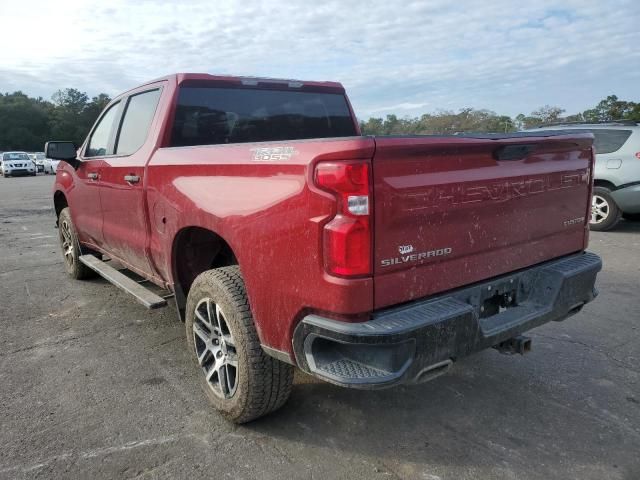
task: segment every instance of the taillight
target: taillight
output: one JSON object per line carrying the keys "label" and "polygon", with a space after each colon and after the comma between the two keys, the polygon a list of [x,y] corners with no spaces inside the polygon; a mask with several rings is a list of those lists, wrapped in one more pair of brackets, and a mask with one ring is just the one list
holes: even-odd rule
{"label": "taillight", "polygon": [[636,152],[635,154],[636,158],[640,159],[640,152]]}
{"label": "taillight", "polygon": [[362,162],[339,163],[335,162],[325,162],[317,164],[315,172],[315,181],[317,186],[334,194],[338,202],[336,215],[330,222],[325,225],[323,235],[323,247],[325,267],[329,273],[344,276],[356,276],[369,275],[371,271],[371,238],[369,164]]}

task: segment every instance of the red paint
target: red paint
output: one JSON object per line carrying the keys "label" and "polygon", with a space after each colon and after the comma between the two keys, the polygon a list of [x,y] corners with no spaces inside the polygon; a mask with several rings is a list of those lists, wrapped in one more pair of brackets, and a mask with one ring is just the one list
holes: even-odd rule
{"label": "red paint", "polygon": [[[536,151],[524,159],[496,161],[492,152],[502,145],[522,143],[522,139],[487,140],[459,137],[377,138],[373,164],[375,206],[375,307],[379,308],[418,298],[485,279],[583,249],[587,220],[585,211],[589,194],[592,157],[590,135],[579,134],[559,140],[541,137],[525,139],[527,144],[540,144]],[[407,258],[398,251],[400,245],[411,245],[416,254],[451,248],[451,253],[383,267],[383,259]],[[565,226],[564,221],[583,217],[583,222]]]}
{"label": "red paint", "polygon": [[[206,82],[241,85],[241,78],[179,73],[147,84],[116,98],[162,86],[162,95],[145,145],[132,155],[85,160],[77,171],[65,163],[58,171],[54,190],[65,194],[83,244],[115,256],[138,273],[172,289],[176,281],[172,268],[174,240],[181,229],[196,226],[215,232],[230,244],[242,271],[262,343],[291,353],[291,333],[302,315],[314,311],[347,321],[363,321],[374,310],[473,282],[585,248],[586,222],[565,227],[562,222],[586,215],[591,166],[591,136],[578,134],[559,139],[527,138],[526,142],[540,144],[542,148],[525,160],[497,162],[492,156],[493,149],[503,144],[523,142],[516,139],[494,140],[455,137],[381,138],[363,137],[260,143],[260,147],[292,145],[298,153],[286,161],[255,162],[251,143],[167,149],[178,84]],[[339,214],[353,222],[356,217],[344,214],[343,184],[329,188],[317,186],[316,166],[321,162],[367,165],[368,188],[354,190],[369,196],[370,215],[362,218],[369,231],[370,265],[366,269],[352,272],[364,276],[349,278],[328,273],[323,244],[328,226]],[[398,247],[410,245],[416,253],[451,247],[451,254],[381,268],[382,259],[402,257]],[[304,88],[343,92],[342,85],[330,82],[305,82]],[[140,183],[128,184],[123,177],[129,174],[139,175]],[[99,173],[98,181],[87,180],[88,172]]]}

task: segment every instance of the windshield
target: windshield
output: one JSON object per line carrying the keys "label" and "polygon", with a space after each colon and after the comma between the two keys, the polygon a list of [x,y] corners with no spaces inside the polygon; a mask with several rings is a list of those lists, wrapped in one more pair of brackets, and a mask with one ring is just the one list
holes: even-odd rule
{"label": "windshield", "polygon": [[43,153],[37,153],[39,154],[35,154],[36,159],[39,160],[44,160],[45,158],[45,154]]}
{"label": "windshield", "polygon": [[5,153],[3,156],[3,161],[12,160],[29,160],[29,156],[25,153],[20,153],[13,152],[9,153]]}

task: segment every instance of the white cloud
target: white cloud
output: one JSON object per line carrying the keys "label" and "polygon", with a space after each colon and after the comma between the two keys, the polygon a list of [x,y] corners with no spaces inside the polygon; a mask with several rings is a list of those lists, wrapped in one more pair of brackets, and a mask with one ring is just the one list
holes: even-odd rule
{"label": "white cloud", "polygon": [[392,112],[408,110],[414,110],[423,109],[431,104],[429,102],[405,102],[397,104],[384,106],[376,108],[371,110],[371,113],[384,112]]}
{"label": "white cloud", "polygon": [[0,4],[3,31],[0,47],[0,91],[22,90],[29,94],[49,97],[56,89],[71,86],[96,94],[103,91],[113,95],[148,79],[178,71],[190,71],[340,81],[346,86],[359,118],[390,113],[417,115],[428,109],[487,108],[512,115],[530,111],[543,104],[556,104],[573,111],[585,109],[610,93],[638,101],[640,74],[640,31],[640,3],[634,0],[605,2],[590,0],[515,2],[509,0],[448,2],[443,0],[421,1],[386,0],[365,2],[328,1],[315,3],[283,0],[264,2],[257,0],[176,2],[159,0],[109,2],[70,0],[56,2],[27,0]]}

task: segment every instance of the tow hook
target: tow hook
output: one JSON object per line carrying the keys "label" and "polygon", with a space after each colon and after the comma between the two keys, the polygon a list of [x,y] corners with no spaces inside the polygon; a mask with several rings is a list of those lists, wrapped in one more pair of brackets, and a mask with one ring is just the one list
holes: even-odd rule
{"label": "tow hook", "polygon": [[494,347],[499,353],[509,355],[518,354],[523,355],[531,351],[532,340],[528,337],[520,335],[507,340],[500,343],[494,346]]}

